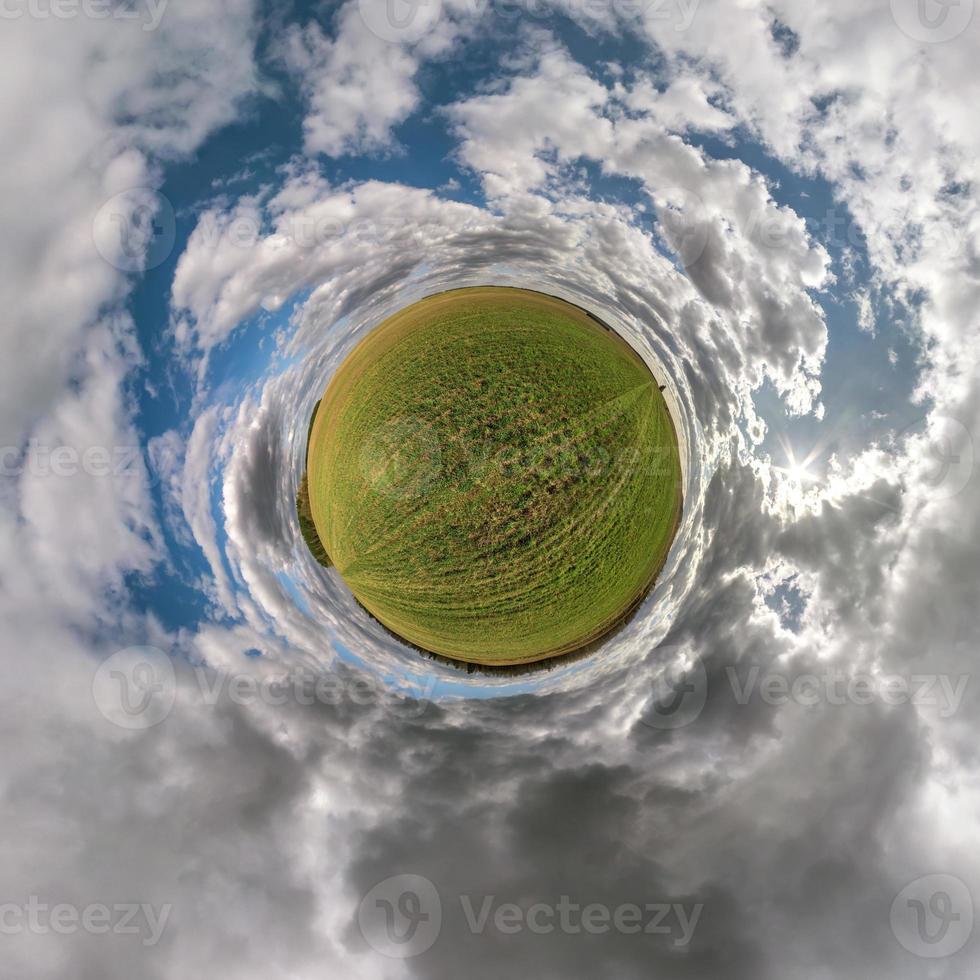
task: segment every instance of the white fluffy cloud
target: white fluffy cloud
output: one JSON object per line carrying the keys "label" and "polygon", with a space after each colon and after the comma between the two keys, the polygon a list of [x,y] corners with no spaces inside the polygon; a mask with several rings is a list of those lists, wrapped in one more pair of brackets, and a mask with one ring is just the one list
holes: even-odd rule
{"label": "white fluffy cloud", "polygon": [[280,48],[284,64],[299,78],[310,107],[304,122],[306,151],[336,156],[389,149],[392,141],[392,127],[405,120],[421,104],[415,76],[423,59],[442,53],[452,44],[455,32],[448,21],[437,21],[418,45],[392,43],[370,29],[358,5],[348,3],[338,14],[334,37],[328,37],[317,22],[289,28]]}

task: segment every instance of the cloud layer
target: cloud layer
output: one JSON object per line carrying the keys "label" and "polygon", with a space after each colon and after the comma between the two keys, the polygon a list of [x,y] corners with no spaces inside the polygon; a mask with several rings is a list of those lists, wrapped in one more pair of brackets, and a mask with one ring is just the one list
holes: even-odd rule
{"label": "cloud layer", "polygon": [[[7,131],[20,133],[0,167],[5,204],[0,288],[7,312],[0,543],[4,645],[4,824],[3,959],[18,976],[130,977],[613,977],[968,978],[978,967],[972,915],[957,886],[980,901],[975,614],[980,517],[971,438],[979,416],[975,23],[944,40],[905,4],[524,4],[445,2],[399,30],[353,3],[290,23],[245,3],[167,8],[158,25],[23,17],[2,33],[8,89],[31,97],[2,100]],[[593,656],[531,678],[480,678],[423,659],[383,631],[306,552],[292,512],[310,410],[342,356],[384,315],[430,292],[478,281],[531,286],[578,301],[620,328],[665,378],[686,446],[686,517],[665,574],[637,617]],[[358,913],[374,886],[398,875],[422,876],[439,894],[442,927],[429,949],[400,960],[378,953],[384,937]],[[32,898],[76,908],[135,901],[167,913],[159,943],[126,933],[8,927]],[[562,903],[668,910],[652,932],[529,929],[528,909]],[[292,146],[256,179],[263,157],[216,152],[265,103],[297,108]],[[109,670],[137,680],[142,655],[125,648],[151,648],[160,723],[140,726]],[[417,167],[437,122],[448,141],[451,184]],[[502,929],[495,908],[516,904],[522,928]],[[914,901],[940,918],[917,931]],[[959,917],[942,923],[941,891]],[[181,175],[221,172],[202,186]],[[170,233],[175,252],[153,253]]]}

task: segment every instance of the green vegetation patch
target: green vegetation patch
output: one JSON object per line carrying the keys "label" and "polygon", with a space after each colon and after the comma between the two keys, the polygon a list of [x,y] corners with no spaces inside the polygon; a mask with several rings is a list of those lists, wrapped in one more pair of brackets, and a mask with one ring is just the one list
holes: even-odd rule
{"label": "green vegetation patch", "polygon": [[328,554],[319,537],[313,517],[310,502],[308,486],[308,475],[305,471],[297,493],[296,504],[297,514],[300,530],[305,542],[314,558],[317,562],[325,567],[331,567],[332,563]]}
{"label": "green vegetation patch", "polygon": [[306,544],[315,560],[325,567],[331,567],[332,563],[318,535],[312,513],[309,494],[307,465],[308,467],[310,440],[320,401],[315,404],[307,430],[306,457],[303,475],[297,492],[296,501],[297,516],[300,530]]}
{"label": "green vegetation patch", "polygon": [[308,446],[309,502],[318,540],[360,603],[392,631],[424,650],[470,663],[498,665],[528,664],[570,652],[596,640],[620,622],[650,589],[667,556],[681,512],[680,465],[676,435],[663,395],[648,367],[619,336],[581,310],[559,299],[524,290],[484,287],[438,294],[399,312],[370,333],[339,367],[318,407]]}

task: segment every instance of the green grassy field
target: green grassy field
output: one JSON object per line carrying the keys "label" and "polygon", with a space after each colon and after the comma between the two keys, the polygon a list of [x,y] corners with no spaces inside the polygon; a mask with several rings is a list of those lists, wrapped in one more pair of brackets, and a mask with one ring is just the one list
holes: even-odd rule
{"label": "green grassy field", "polygon": [[438,294],[397,313],[369,334],[346,359],[329,384],[313,423],[308,452],[309,502],[319,542],[360,603],[392,631],[425,650],[465,662],[492,665],[525,664],[568,653],[600,637],[623,618],[650,589],[666,557],[681,513],[680,464],[675,431],[658,384],[644,363],[620,337],[577,308],[555,298],[523,290],[485,287]]}

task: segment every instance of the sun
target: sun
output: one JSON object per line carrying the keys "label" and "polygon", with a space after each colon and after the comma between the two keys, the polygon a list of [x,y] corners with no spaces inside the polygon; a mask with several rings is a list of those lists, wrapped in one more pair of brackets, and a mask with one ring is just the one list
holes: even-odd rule
{"label": "sun", "polygon": [[793,448],[785,439],[780,438],[780,443],[784,453],[786,461],[785,465],[775,467],[776,470],[785,475],[789,482],[802,486],[813,484],[818,479],[811,469],[818,455],[818,449],[813,449],[801,459]]}
{"label": "sun", "polygon": [[783,451],[785,462],[781,465],[773,464],[773,469],[779,476],[777,492],[777,499],[792,512],[797,513],[815,503],[819,478],[812,468],[819,454],[819,449],[814,449],[802,456],[784,439],[780,437],[779,441]]}
{"label": "sun", "polygon": [[814,474],[809,470],[809,463],[807,459],[801,460],[797,460],[791,457],[785,471],[792,482],[803,485],[811,483],[815,480]]}

